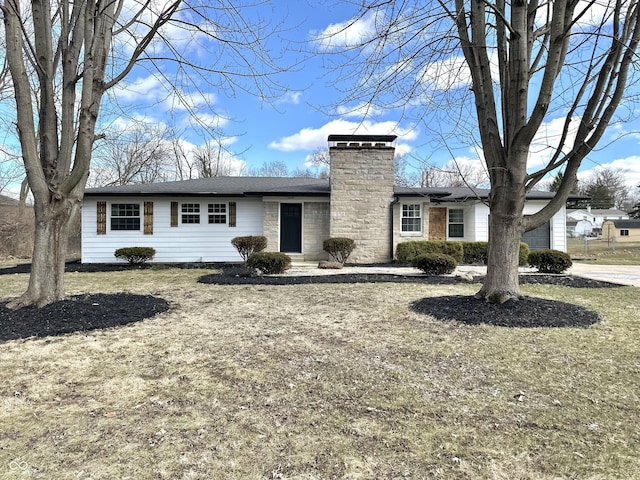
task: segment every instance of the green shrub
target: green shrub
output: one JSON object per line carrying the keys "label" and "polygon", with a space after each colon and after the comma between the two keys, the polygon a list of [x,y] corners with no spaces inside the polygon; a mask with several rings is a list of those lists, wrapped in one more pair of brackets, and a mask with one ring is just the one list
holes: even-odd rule
{"label": "green shrub", "polygon": [[414,258],[411,263],[413,267],[422,271],[423,273],[431,275],[439,275],[452,273],[455,269],[457,265],[456,261],[452,256],[445,254],[423,254]]}
{"label": "green shrub", "polygon": [[519,256],[519,266],[527,266],[529,261],[528,259],[530,254],[530,250],[528,245],[526,243],[522,242],[520,243]]}
{"label": "green shrub", "polygon": [[562,273],[572,266],[572,262],[570,257],[567,253],[556,250],[548,250],[537,250],[528,254],[528,261],[529,265],[537,268],[539,272],[546,273]]}
{"label": "green shrub", "polygon": [[243,236],[241,237],[236,237],[231,240],[232,245],[235,247],[245,263],[252,254],[263,251],[267,246],[267,238],[263,236]]}
{"label": "green shrub", "polygon": [[[461,263],[466,264],[487,264],[488,252],[488,242],[461,242],[463,246],[463,258]],[[529,246],[525,243],[521,241],[519,249],[519,266],[527,266],[528,264]]]}
{"label": "green shrub", "polygon": [[466,264],[487,264],[488,246],[488,242],[461,242],[463,249],[463,257],[461,263]]}
{"label": "green shrub", "polygon": [[461,262],[463,258],[463,246],[461,242],[434,241],[432,240],[423,240],[419,241],[414,241],[402,242],[397,245],[396,252],[396,258],[400,263],[411,264],[412,260],[418,256],[426,254],[444,254],[453,257],[456,262]]}
{"label": "green shrub", "polygon": [[150,247],[124,247],[116,250],[114,254],[116,258],[127,260],[130,264],[143,264],[150,260],[152,260],[156,252],[154,248]]}
{"label": "green shrub", "polygon": [[323,242],[323,250],[331,255],[332,258],[337,262],[344,264],[347,260],[349,256],[355,248],[355,241],[349,238],[339,237],[329,238]]}
{"label": "green shrub", "polygon": [[291,267],[291,258],[286,254],[278,252],[258,252],[260,253],[255,253],[248,258],[246,263],[248,267],[259,270],[265,274],[281,274]]}

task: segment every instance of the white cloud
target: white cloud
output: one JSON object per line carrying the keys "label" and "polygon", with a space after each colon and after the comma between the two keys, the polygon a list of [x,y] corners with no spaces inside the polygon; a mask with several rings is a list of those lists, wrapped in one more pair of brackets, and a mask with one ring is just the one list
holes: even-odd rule
{"label": "white cloud", "polygon": [[603,163],[593,168],[586,170],[581,170],[578,174],[578,180],[585,180],[592,176],[595,173],[604,169],[617,170],[624,172],[625,184],[629,187],[631,192],[635,194],[638,190],[637,188],[640,184],[640,155],[633,155],[628,157],[614,160],[608,163]]}
{"label": "white cloud", "polygon": [[361,103],[361,104],[349,107],[350,106],[341,106],[337,107],[336,112],[339,115],[349,118],[368,118],[381,115],[385,113],[385,110],[377,107],[369,103]]}
{"label": "white cloud", "polygon": [[[328,136],[332,134],[340,134],[349,135],[353,134],[366,135],[371,135],[375,134],[384,135],[398,135],[398,148],[402,144],[416,139],[419,132],[415,129],[411,128],[407,129],[399,127],[397,122],[388,121],[386,122],[373,122],[369,121],[355,122],[340,119],[334,120],[318,128],[306,128],[293,135],[282,138],[269,144],[269,148],[287,152],[302,150],[314,150],[320,148],[326,148]],[[406,149],[410,148],[406,145],[401,148]]]}
{"label": "white cloud", "polygon": [[289,104],[298,105],[300,102],[302,96],[302,92],[294,91],[287,91],[283,96],[277,99],[276,104]]}
{"label": "white cloud", "polygon": [[[566,118],[561,117],[542,124],[531,144],[528,165],[529,169],[544,167],[552,157],[558,148],[558,144],[561,139]],[[572,148],[579,125],[580,119],[576,117],[571,120],[568,131],[567,137],[561,150],[566,153]]]}
{"label": "white cloud", "polygon": [[130,82],[122,82],[114,87],[114,92],[119,101],[123,101],[133,103],[143,101],[150,104],[166,98],[167,94],[167,90],[160,79],[155,75],[150,75],[146,77],[140,77]]}
{"label": "white cloud", "polygon": [[368,39],[375,35],[377,18],[380,13],[373,11],[359,18],[339,23],[331,24],[322,31],[318,33],[312,33],[313,40],[324,48],[331,50],[352,47],[360,45]]}

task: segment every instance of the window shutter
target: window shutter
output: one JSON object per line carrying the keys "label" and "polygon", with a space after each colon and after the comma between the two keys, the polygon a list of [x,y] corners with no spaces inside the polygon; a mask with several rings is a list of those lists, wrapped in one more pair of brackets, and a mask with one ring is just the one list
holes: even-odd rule
{"label": "window shutter", "polygon": [[229,202],[229,211],[228,226],[231,227],[236,227],[236,202]]}
{"label": "window shutter", "polygon": [[153,235],[153,202],[149,201],[150,202],[144,202],[144,235]]}
{"label": "window shutter", "polygon": [[178,202],[171,202],[171,227],[177,227],[178,225]]}
{"label": "window shutter", "polygon": [[97,201],[97,228],[96,233],[99,235],[106,235],[106,221],[107,201]]}

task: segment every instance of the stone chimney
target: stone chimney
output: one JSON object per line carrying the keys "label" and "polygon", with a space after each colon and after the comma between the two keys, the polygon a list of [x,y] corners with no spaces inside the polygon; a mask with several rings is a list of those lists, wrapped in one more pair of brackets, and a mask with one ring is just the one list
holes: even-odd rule
{"label": "stone chimney", "polygon": [[391,245],[392,239],[391,210],[394,197],[393,189],[394,181],[394,156],[396,135],[329,135],[329,140],[331,197],[330,204],[330,237],[347,237],[355,240],[356,248],[347,261],[355,263],[375,263],[392,261]]}

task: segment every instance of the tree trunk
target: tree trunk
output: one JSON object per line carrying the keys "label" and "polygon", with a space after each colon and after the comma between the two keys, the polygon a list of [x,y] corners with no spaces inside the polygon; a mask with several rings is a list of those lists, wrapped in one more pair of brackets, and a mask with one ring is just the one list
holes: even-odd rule
{"label": "tree trunk", "polygon": [[513,185],[494,188],[491,196],[489,230],[489,241],[487,267],[487,275],[483,287],[475,296],[491,302],[501,304],[511,299],[516,299],[520,297],[518,272],[520,240],[523,233],[524,186]]}
{"label": "tree trunk", "polygon": [[43,206],[36,203],[34,207],[35,215],[35,234],[30,279],[27,291],[21,296],[10,302],[7,306],[11,310],[33,305],[40,307],[64,299],[64,274],[69,231],[70,224],[79,208],[79,203],[68,198],[61,200],[54,200],[49,204]]}

